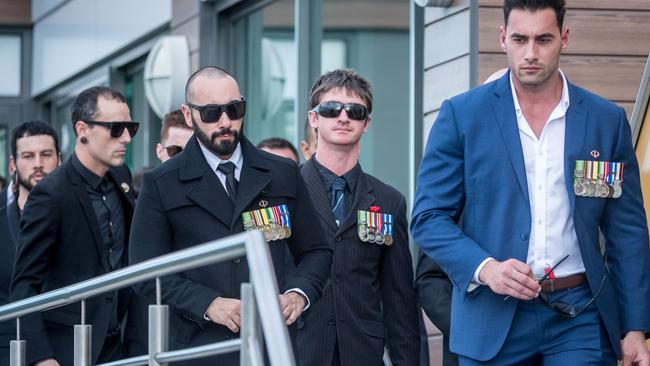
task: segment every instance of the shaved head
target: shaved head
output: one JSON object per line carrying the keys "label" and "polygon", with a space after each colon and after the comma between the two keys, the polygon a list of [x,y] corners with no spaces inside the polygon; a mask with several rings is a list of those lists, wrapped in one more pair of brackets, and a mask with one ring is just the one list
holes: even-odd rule
{"label": "shaved head", "polygon": [[191,101],[193,97],[193,87],[194,81],[198,78],[221,79],[226,77],[235,80],[227,71],[215,66],[206,66],[196,71],[193,75],[191,75],[186,84],[185,91],[185,101]]}

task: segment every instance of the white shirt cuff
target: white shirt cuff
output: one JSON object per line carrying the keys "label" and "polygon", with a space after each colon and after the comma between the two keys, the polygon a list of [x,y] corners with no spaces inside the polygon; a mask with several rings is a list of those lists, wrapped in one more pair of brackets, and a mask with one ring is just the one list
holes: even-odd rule
{"label": "white shirt cuff", "polygon": [[495,259],[491,257],[487,257],[489,258],[484,259],[477,268],[474,273],[473,278],[468,288],[467,292],[471,292],[477,288],[481,285],[486,285],[486,284],[480,281],[479,278],[479,274],[482,269],[490,260],[494,260]]}
{"label": "white shirt cuff", "polygon": [[306,294],[300,289],[298,288],[293,288],[286,290],[284,294],[291,292],[296,292],[303,296],[305,298],[306,302],[306,304],[303,310],[304,311],[308,309],[310,305],[310,301]]}

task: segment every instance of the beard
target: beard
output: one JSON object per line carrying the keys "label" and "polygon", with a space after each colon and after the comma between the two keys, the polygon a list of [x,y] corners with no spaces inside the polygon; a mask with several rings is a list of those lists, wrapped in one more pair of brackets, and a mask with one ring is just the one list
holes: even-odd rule
{"label": "beard", "polygon": [[34,174],[39,173],[40,173],[44,175],[46,174],[41,170],[37,171],[30,175],[26,177],[22,177],[24,176],[17,170],[16,171],[17,179],[20,186],[24,188],[29,192],[33,189],[35,184],[32,184],[31,181],[33,177]]}
{"label": "beard", "polygon": [[[239,131],[228,128],[223,128],[214,132],[209,136],[202,130],[200,128],[192,116],[191,118],[192,122],[192,127],[198,140],[209,150],[216,155],[220,157],[229,157],[233,154],[243,135],[244,134]],[[216,139],[225,134],[229,134],[233,136],[233,141],[223,141],[219,143],[215,142]],[[242,122],[241,128],[243,131],[243,120]]]}

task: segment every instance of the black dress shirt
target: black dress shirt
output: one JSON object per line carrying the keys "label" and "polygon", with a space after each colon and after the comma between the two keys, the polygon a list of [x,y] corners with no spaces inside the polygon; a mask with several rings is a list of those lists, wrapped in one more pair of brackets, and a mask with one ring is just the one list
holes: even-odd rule
{"label": "black dress shirt", "polygon": [[125,242],[125,219],[121,199],[119,195],[118,188],[108,175],[102,178],[93,173],[81,163],[74,153],[71,157],[73,165],[83,178],[86,184],[86,190],[96,215],[103,244],[111,270],[115,270],[121,268],[122,257],[124,252]]}

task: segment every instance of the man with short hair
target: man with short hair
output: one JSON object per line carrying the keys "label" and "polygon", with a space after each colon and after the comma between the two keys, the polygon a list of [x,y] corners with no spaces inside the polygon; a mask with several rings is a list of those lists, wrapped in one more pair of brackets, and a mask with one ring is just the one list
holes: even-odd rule
{"label": "man with short hair", "polygon": [[319,132],[316,153],[300,168],[318,212],[315,218],[322,224],[326,237],[334,251],[332,268],[322,298],[303,318],[304,325],[299,333],[298,348],[300,364],[305,366],[328,365],[354,366],[381,365],[386,345],[393,365],[418,365],[420,346],[417,303],[413,283],[413,272],[407,232],[406,203],[405,197],[395,189],[363,171],[359,163],[361,137],[370,127],[373,95],[369,82],[352,70],[336,70],[322,75],[311,88],[309,119],[311,126]]}
{"label": "man with short hair", "polygon": [[[9,286],[10,287],[18,234],[20,217],[29,194],[35,185],[59,166],[60,162],[60,155],[57,135],[54,129],[47,123],[40,121],[31,121],[20,124],[13,130],[11,140],[11,152],[10,161],[11,171],[15,172],[18,189],[18,199],[8,203],[6,192],[0,191],[0,305],[4,305],[10,302]],[[0,323],[0,364],[5,365],[9,364],[9,342],[15,339],[16,335],[15,321],[11,320]]]}
{"label": "man with short hair", "polygon": [[[267,238],[280,291],[279,300],[290,335],[295,335],[294,321],[319,298],[331,265],[331,250],[324,239],[320,225],[312,219],[316,215],[297,165],[287,160],[259,150],[243,136],[246,103],[234,78],[224,70],[209,65],[194,73],[186,83],[186,102],[182,107],[187,125],[193,128],[195,135],[179,155],[144,175],[143,183],[134,217],[130,249],[130,261],[135,263],[232,235],[247,230],[263,230]],[[241,315],[240,284],[249,281],[249,269],[246,256],[161,278],[162,302],[171,305],[171,348],[198,346],[239,337]],[[192,365],[239,365],[239,353],[235,352],[187,362]],[[152,296],[155,290],[151,282],[135,287],[143,296]],[[296,269],[285,267],[285,256],[291,253]],[[260,215],[267,217],[267,224],[251,219]],[[270,219],[275,223],[271,233]]]}
{"label": "man with short hair", "polygon": [[304,139],[300,143],[300,149],[305,161],[310,159],[312,155],[316,152],[317,142],[317,133],[315,129],[311,125],[308,118],[307,120],[306,118],[304,126]]}
{"label": "man with short hair", "polygon": [[[127,265],[127,245],[134,200],[132,194],[130,173],[124,162],[127,147],[137,130],[139,124],[131,121],[129,109],[122,94],[107,87],[93,87],[80,93],[72,104],[72,124],[76,137],[75,151],[59,169],[44,178],[30,193],[21,220],[11,292],[13,301],[27,298],[108,273]],[[42,365],[73,365],[73,326],[81,322],[81,306],[75,303],[22,317],[22,334],[27,343],[27,364]],[[92,324],[92,364],[112,361],[121,357],[121,339],[120,328],[129,299],[129,290],[101,294],[86,300],[86,324]]]}
{"label": "man with short hair", "polygon": [[182,111],[179,109],[166,114],[163,119],[160,135],[160,141],[156,146],[156,152],[157,156],[161,162],[165,162],[170,158],[181,152],[186,145],[193,133],[192,129],[186,125]]}
{"label": "man with short hair", "polygon": [[[639,179],[639,170],[632,143],[630,127],[622,108],[570,83],[558,67],[561,52],[569,45],[569,30],[563,23],[566,3],[562,0],[505,0],[504,23],[500,32],[501,47],[506,53],[510,71],[497,80],[445,101],[431,131],[419,173],[411,230],[420,247],[448,273],[453,285],[450,349],[460,355],[460,365],[614,365],[622,357],[624,365],[650,365],[650,354],[644,340],[650,326],[650,249]],[[605,239],[604,248],[599,245],[600,231]]]}
{"label": "man with short hair", "polygon": [[257,144],[257,148],[264,151],[293,160],[294,162],[298,163],[298,154],[296,148],[288,140],[281,138],[276,137],[272,137],[264,140]]}

